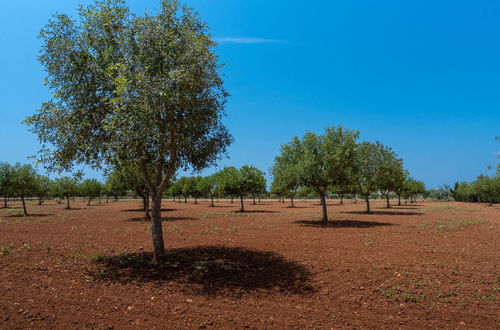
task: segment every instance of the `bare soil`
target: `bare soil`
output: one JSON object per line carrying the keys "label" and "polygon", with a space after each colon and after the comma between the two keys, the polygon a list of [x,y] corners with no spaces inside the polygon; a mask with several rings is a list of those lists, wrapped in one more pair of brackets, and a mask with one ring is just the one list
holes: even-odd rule
{"label": "bare soil", "polygon": [[412,328],[495,329],[500,327],[500,207],[461,203],[416,203],[385,209],[384,202],[373,202],[373,214],[364,214],[364,204],[329,202],[330,221],[326,226],[319,223],[321,208],[317,201],[296,201],[296,209],[275,201],[263,201],[254,206],[247,200],[248,213],[237,213],[239,204],[221,200],[212,208],[207,201],[181,203],[164,200],[163,225],[168,255],[161,267],[150,264],[151,250],[150,224],[143,216],[139,201],[119,201],[88,206],[78,201],[72,210],[64,210],[64,205],[50,201],[41,206],[30,204],[28,210],[36,215],[23,218],[19,203],[0,211],[0,328],[5,329],[49,328],[142,329],[254,328],[259,329],[282,328]]}

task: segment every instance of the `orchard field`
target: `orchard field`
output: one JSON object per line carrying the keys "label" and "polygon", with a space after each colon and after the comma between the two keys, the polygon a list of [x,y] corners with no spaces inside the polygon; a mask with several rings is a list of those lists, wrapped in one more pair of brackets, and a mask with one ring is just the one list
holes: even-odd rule
{"label": "orchard field", "polygon": [[146,329],[249,328],[422,328],[491,329],[500,326],[499,308],[500,292],[500,207],[458,202],[434,203],[420,201],[386,209],[384,201],[373,201],[371,214],[364,213],[364,204],[346,200],[343,206],[336,200],[328,200],[330,222],[321,223],[321,207],[318,200],[296,200],[295,209],[277,201],[263,200],[255,205],[245,200],[246,212],[238,212],[238,200],[233,205],[227,200],[216,201],[214,208],[203,198],[197,204],[162,200],[163,229],[166,246],[165,262],[158,266],[152,266],[150,221],[144,218],[139,199],[88,205],[78,199],[71,210],[64,210],[64,205],[49,201],[40,206],[30,201],[31,216],[22,216],[21,203],[10,203],[10,208],[0,210],[0,295],[0,323],[2,329],[51,328],[142,328]]}

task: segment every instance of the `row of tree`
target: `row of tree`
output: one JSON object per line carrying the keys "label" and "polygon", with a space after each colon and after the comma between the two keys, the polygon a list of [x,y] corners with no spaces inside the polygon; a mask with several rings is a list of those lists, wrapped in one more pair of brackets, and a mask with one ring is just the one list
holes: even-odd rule
{"label": "row of tree", "polygon": [[294,137],[292,141],[282,146],[280,155],[276,157],[271,172],[273,176],[272,192],[293,199],[301,188],[305,186],[315,191],[321,200],[323,215],[323,221],[328,221],[326,198],[328,192],[332,191],[341,196],[348,194],[358,194],[364,198],[366,203],[366,211],[370,213],[370,196],[378,190],[387,199],[387,207],[390,207],[389,198],[392,193],[397,194],[400,204],[402,196],[408,196],[413,200],[415,196],[425,191],[425,185],[421,182],[409,178],[402,161],[392,149],[379,143],[363,142],[358,142],[359,132],[339,127],[327,127],[323,135],[307,132],[302,139]]}
{"label": "row of tree", "polygon": [[102,183],[94,179],[89,179],[81,181],[76,178],[66,176],[57,178],[52,180],[46,176],[38,174],[34,168],[30,165],[0,163],[0,196],[4,199],[3,207],[8,208],[8,198],[18,198],[21,200],[24,214],[28,215],[26,204],[26,198],[37,197],[39,205],[43,204],[44,200],[50,197],[57,198],[60,203],[62,199],[66,199],[66,209],[70,208],[70,199],[77,196],[88,198],[87,203],[89,206],[92,199],[98,198],[101,203],[101,197],[105,196],[107,202],[111,196],[116,200],[127,193],[128,188],[118,179],[114,177],[108,176],[106,182]]}
{"label": "row of tree", "polygon": [[458,201],[470,202],[487,203],[490,205],[500,202],[500,175],[492,176],[480,175],[476,180],[470,183],[466,182],[457,182],[451,192],[454,199]]}

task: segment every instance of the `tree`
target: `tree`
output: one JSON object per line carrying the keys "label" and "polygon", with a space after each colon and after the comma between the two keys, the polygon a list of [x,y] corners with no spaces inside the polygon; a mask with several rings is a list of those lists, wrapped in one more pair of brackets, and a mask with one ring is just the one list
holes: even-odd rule
{"label": "tree", "polygon": [[38,198],[39,200],[39,204],[37,205],[42,205],[43,201],[48,195],[50,191],[52,182],[51,181],[48,177],[41,175],[37,175],[35,185],[35,194]]}
{"label": "tree", "polygon": [[198,183],[201,181],[202,177],[198,176],[194,177],[185,177],[183,181],[182,192],[185,197],[185,202],[187,202],[187,196],[193,197],[194,199],[194,204],[197,204],[197,199],[201,196],[201,192],[198,189]]}
{"label": "tree", "polygon": [[13,174],[11,183],[12,195],[20,198],[22,202],[24,215],[26,216],[28,215],[25,201],[25,197],[32,196],[36,194],[36,180],[38,175],[31,165],[22,165],[18,163],[13,167]]}
{"label": "tree", "polygon": [[2,196],[4,200],[4,208],[7,208],[7,200],[12,194],[12,183],[14,175],[14,171],[12,166],[6,163],[0,163],[0,196]]}
{"label": "tree", "polygon": [[54,180],[54,184],[56,188],[58,195],[63,197],[66,198],[67,203],[66,208],[66,209],[70,209],[70,198],[73,197],[78,194],[79,190],[78,180],[70,177],[61,177]]}
{"label": "tree", "polygon": [[264,173],[254,166],[250,166],[244,165],[239,170],[241,190],[244,194],[248,194],[252,196],[253,200],[253,205],[256,205],[255,196],[264,192],[265,192],[266,185],[266,181],[264,177]]}
{"label": "tree", "polygon": [[87,206],[91,206],[91,201],[92,199],[100,196],[101,192],[101,184],[95,179],[87,179],[80,184],[79,189],[79,190],[83,197],[88,197],[88,201]]}
{"label": "tree", "polygon": [[366,212],[371,213],[370,204],[370,195],[378,189],[378,184],[383,181],[384,169],[384,165],[388,156],[392,153],[391,149],[384,146],[378,142],[374,143],[366,142],[361,142],[356,149],[356,154],[355,169],[356,173],[354,177],[360,193],[365,199],[366,205]]}
{"label": "tree", "polygon": [[231,196],[238,196],[240,199],[240,212],[244,212],[244,197],[249,194],[254,196],[258,192],[262,191],[262,184],[265,190],[265,180],[263,177],[263,173],[255,167],[246,165],[245,165],[238,169],[234,167],[225,167],[224,169],[217,173],[218,178],[220,182],[220,190],[225,194]]}
{"label": "tree", "polygon": [[297,167],[301,185],[307,186],[313,189],[319,195],[321,202],[323,215],[322,219],[324,223],[328,221],[326,199],[326,195],[328,188],[334,185],[345,181],[345,178],[351,176],[352,166],[355,156],[356,141],[359,135],[358,131],[345,129],[341,126],[336,127],[326,127],[324,135],[318,135],[308,131],[301,140],[295,136],[292,141],[282,147],[282,152],[281,157],[285,157],[293,160]]}
{"label": "tree", "polygon": [[153,262],[158,263],[164,254],[164,242],[161,218],[161,199],[176,171],[181,168],[197,171],[214,164],[230,143],[232,139],[222,122],[227,94],[223,87],[218,60],[211,50],[216,45],[210,38],[207,26],[192,10],[181,6],[177,0],[163,1],[158,13],[142,16],[132,15],[123,0],[105,0],[79,10],[79,20],[73,20],[62,14],[57,14],[41,32],[42,52],[40,59],[48,74],[47,83],[54,95],[54,100],[43,104],[36,114],[26,120],[43,145],[40,157],[49,169],[69,169],[76,163],[85,163],[95,167],[111,164],[132,163],[139,168],[152,198],[152,219]]}
{"label": "tree", "polygon": [[110,171],[106,172],[105,177],[106,175],[106,180],[104,189],[107,197],[112,196],[114,197],[114,201],[118,201],[118,197],[126,194],[128,189],[126,183],[123,179],[122,175],[119,171],[115,169],[114,171]]}
{"label": "tree", "polygon": [[421,181],[416,180],[411,178],[408,178],[405,182],[404,194],[403,194],[405,198],[410,198],[410,202],[412,203],[416,201],[416,196],[420,194],[423,194],[426,190],[425,188],[425,184]]}
{"label": "tree", "polygon": [[[239,179],[239,170],[232,166],[225,166],[221,171],[217,172],[217,175],[220,187],[219,186],[220,191],[223,195],[231,197],[231,204],[234,196],[239,196],[240,192]],[[241,200],[241,207],[240,211],[244,210],[243,202]]]}
{"label": "tree", "polygon": [[291,147],[288,145],[283,145],[282,147],[280,156],[275,157],[274,164],[271,168],[271,172],[273,177],[273,181],[270,189],[279,196],[283,196],[287,195],[290,197],[291,207],[294,207],[294,199],[300,186],[299,156],[295,155],[293,150],[287,150]]}
{"label": "tree", "polygon": [[197,189],[201,194],[205,196],[209,196],[211,200],[211,207],[214,207],[214,198],[218,191],[219,183],[218,185],[217,175],[211,175],[209,176],[203,177],[197,184]]}
{"label": "tree", "polygon": [[180,197],[182,194],[182,190],[183,182],[179,180],[173,182],[169,188],[168,191],[169,193],[173,198],[175,202],[175,197],[178,196],[179,198],[179,203],[180,201]]}
{"label": "tree", "polygon": [[145,213],[146,218],[149,219],[151,218],[150,214],[149,199],[149,191],[145,183],[141,172],[138,167],[133,164],[126,164],[122,163],[121,166],[113,166],[108,169],[108,175],[113,177],[113,181],[118,182],[118,185],[122,185],[121,189],[128,190],[132,190],[142,199],[143,209]]}
{"label": "tree", "polygon": [[379,171],[377,175],[378,179],[377,185],[380,192],[386,199],[386,207],[390,209],[390,194],[397,191],[402,185],[404,181],[406,174],[403,167],[403,163],[401,159],[398,159],[396,154],[390,149],[385,148],[381,150],[382,154],[382,162],[380,166]]}

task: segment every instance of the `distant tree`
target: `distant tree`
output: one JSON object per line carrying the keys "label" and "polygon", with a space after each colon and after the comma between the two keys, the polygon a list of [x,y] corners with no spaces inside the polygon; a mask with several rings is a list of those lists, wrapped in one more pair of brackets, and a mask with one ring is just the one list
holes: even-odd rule
{"label": "distant tree", "polygon": [[[114,171],[108,171],[105,174],[106,179],[105,181],[104,192],[108,198],[109,196],[113,196],[115,202],[117,201],[119,196],[122,196],[126,194],[128,189],[127,185],[125,181],[123,181],[123,175],[116,170]],[[134,188],[129,188],[132,189]]]}
{"label": "distant tree", "polygon": [[52,183],[50,179],[46,176],[41,175],[37,175],[35,185],[35,193],[36,197],[38,197],[39,201],[38,205],[42,205],[43,202],[45,198],[49,195],[51,188]]}
{"label": "distant tree", "polygon": [[182,191],[183,183],[181,180],[175,180],[171,185],[168,190],[168,192],[173,198],[175,202],[175,197],[178,197],[179,199],[178,201],[180,202],[180,196],[182,195]]}
{"label": "distant tree", "polygon": [[[230,166],[226,166],[221,171],[217,172],[217,175],[220,187],[220,192],[225,196],[231,197],[231,204],[234,196],[239,196],[240,192],[239,172],[237,168]],[[241,210],[244,210],[243,202],[241,202]]]}
{"label": "distant tree", "polygon": [[87,179],[82,182],[79,187],[79,190],[83,197],[88,197],[88,201],[87,206],[91,206],[91,201],[92,199],[100,196],[102,187],[100,183],[95,179]]}
{"label": "distant tree", "polygon": [[370,204],[370,198],[371,194],[377,191],[379,182],[381,181],[381,176],[383,172],[383,168],[386,154],[390,154],[392,151],[378,142],[374,143],[366,142],[361,142],[356,150],[356,158],[355,165],[356,171],[355,178],[359,193],[364,197],[366,204],[366,212],[371,213]]}
{"label": "distant tree", "polygon": [[36,182],[38,175],[31,165],[22,165],[18,163],[13,167],[13,177],[11,183],[11,187],[13,196],[19,197],[22,202],[24,215],[28,215],[27,211],[26,206],[25,198],[36,195]]}
{"label": "distant tree", "polygon": [[302,139],[296,137],[289,143],[282,147],[282,152],[281,157],[290,157],[297,165],[301,185],[311,187],[319,196],[321,201],[323,214],[322,218],[324,222],[328,221],[326,198],[327,190],[334,185],[345,181],[345,178],[351,175],[352,167],[355,157],[355,151],[356,143],[359,133],[358,131],[345,129],[340,126],[325,128],[325,135],[318,135],[311,132],[307,132]]}
{"label": "distant tree", "polygon": [[240,181],[241,189],[244,194],[248,194],[252,196],[253,200],[253,205],[256,205],[256,195],[260,194],[265,192],[266,185],[266,181],[264,177],[264,173],[255,167],[251,166],[243,165],[239,170]]}
{"label": "distant tree", "polygon": [[425,185],[422,181],[420,181],[410,178],[409,178],[405,181],[405,185],[404,194],[405,198],[409,198],[411,203],[415,202],[418,195],[425,193],[426,190]]}
{"label": "distant tree", "polygon": [[491,206],[496,198],[500,193],[499,178],[492,178],[488,176],[484,175],[480,175],[477,180],[472,183],[472,190],[474,194],[478,196],[479,202],[487,203]]}
{"label": "distant tree", "polygon": [[58,195],[63,197],[65,198],[67,203],[66,205],[66,209],[70,209],[70,198],[73,197],[78,194],[79,190],[78,180],[70,177],[61,177],[54,180],[54,184],[56,188],[57,192]]}
{"label": "distant tree", "polygon": [[7,200],[11,195],[12,197],[12,187],[14,176],[14,170],[12,166],[6,163],[0,163],[0,196],[2,196],[4,200],[4,208],[7,208]]}
{"label": "distant tree", "polygon": [[202,192],[198,189],[198,185],[202,178],[201,176],[196,176],[192,177],[187,177],[184,183],[183,188],[183,193],[185,196],[189,196],[193,198],[194,198],[194,204],[197,204],[197,199],[202,196]]}
{"label": "distant tree", "polygon": [[214,207],[214,198],[216,195],[218,191],[219,186],[218,182],[218,178],[216,174],[204,177],[197,183],[197,188],[196,186],[197,191],[201,193],[202,195],[210,197],[211,201],[211,207]]}
{"label": "distant tree", "polygon": [[382,155],[382,163],[380,166],[379,171],[377,175],[378,179],[377,185],[380,192],[386,199],[386,207],[390,209],[390,194],[394,192],[395,194],[399,188],[402,187],[406,174],[403,167],[403,163],[392,150],[388,148],[381,149]]}
{"label": "distant tree", "polygon": [[294,199],[300,186],[300,157],[294,153],[298,151],[297,149],[290,149],[295,145],[283,145],[281,149],[281,155],[276,157],[275,158],[274,163],[270,170],[273,177],[273,181],[271,187],[272,192],[276,194],[280,197],[286,196],[290,197],[291,207],[294,207]]}

